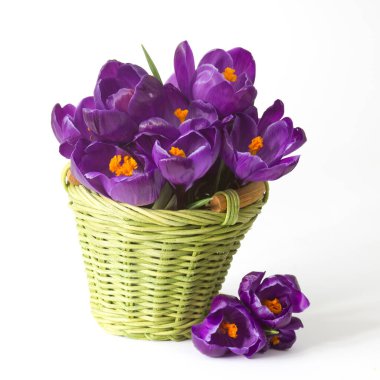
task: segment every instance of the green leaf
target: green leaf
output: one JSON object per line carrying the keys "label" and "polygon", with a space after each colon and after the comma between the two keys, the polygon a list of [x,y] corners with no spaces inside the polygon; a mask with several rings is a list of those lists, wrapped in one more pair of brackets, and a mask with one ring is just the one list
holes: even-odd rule
{"label": "green leaf", "polygon": [[143,45],[141,45],[146,59],[147,61],[151,71],[154,77],[159,80],[162,85],[162,81],[156,66],[145,48]]}

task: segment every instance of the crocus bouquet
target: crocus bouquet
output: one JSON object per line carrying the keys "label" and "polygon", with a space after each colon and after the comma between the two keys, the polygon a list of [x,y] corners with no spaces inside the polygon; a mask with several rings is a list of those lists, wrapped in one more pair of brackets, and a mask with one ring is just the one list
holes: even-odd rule
{"label": "crocus bouquet", "polygon": [[76,107],[68,103],[63,107],[58,104],[52,110],[52,128],[60,144],[60,153],[71,161],[71,172],[77,181],[89,189],[117,201],[139,206],[179,209],[196,207],[217,191],[232,188],[239,188],[250,182],[276,180],[294,169],[300,159],[298,155],[289,156],[307,140],[302,128],[294,128],[291,118],[284,117],[284,104],[278,99],[259,117],[254,102],[257,92],[254,84],[256,71],[255,62],[250,52],[241,48],[229,50],[215,49],[205,54],[196,68],[190,45],[186,41],[179,44],[174,54],[174,73],[164,85],[156,67],[144,48],[144,51],[153,75],[149,75],[144,69],[134,64],[110,60],[102,67],[98,76],[93,95],[85,98]]}

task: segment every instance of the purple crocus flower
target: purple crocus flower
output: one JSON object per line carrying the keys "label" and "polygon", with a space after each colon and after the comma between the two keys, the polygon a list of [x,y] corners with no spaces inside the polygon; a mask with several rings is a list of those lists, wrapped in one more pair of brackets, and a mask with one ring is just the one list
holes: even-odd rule
{"label": "purple crocus flower", "polygon": [[125,64],[115,60],[110,60],[102,68],[99,74],[94,93],[94,97],[89,99],[86,105],[80,108],[86,125],[93,135],[95,140],[99,140],[116,143],[127,143],[131,141],[137,131],[138,123],[148,118],[162,114],[164,109],[163,87],[159,81],[152,76],[148,75],[146,71],[140,67],[129,63]]}
{"label": "purple crocus flower", "polygon": [[78,140],[81,136],[80,131],[75,127],[74,122],[75,107],[69,103],[63,107],[60,106],[60,104],[56,104],[53,109],[51,117],[51,123],[53,131],[57,139],[60,144],[59,151],[64,157],[69,158]]}
{"label": "purple crocus flower", "polygon": [[298,313],[306,309],[309,305],[309,301],[301,291],[295,276],[291,275],[275,275],[262,280],[266,272],[249,272],[242,280],[239,289],[239,296],[242,302],[250,309],[254,316],[263,326],[275,329],[281,329],[286,327],[291,321],[293,312]]}
{"label": "purple crocus flower", "polygon": [[236,116],[230,131],[225,130],[225,134],[223,156],[226,164],[243,182],[276,180],[294,169],[298,162],[300,156],[285,157],[296,150],[306,142],[306,137],[304,131],[300,128],[293,128],[293,124],[291,119],[286,117],[282,118],[284,111],[284,105],[280,100],[276,100],[274,104],[263,113],[261,120],[255,119],[255,114],[251,109],[250,113],[241,113]]}
{"label": "purple crocus flower", "polygon": [[148,157],[140,153],[133,153],[124,150],[110,143],[96,142],[89,144],[83,140],[79,140],[71,156],[71,170],[75,178],[82,184],[88,188],[101,194],[109,197],[117,201],[128,203],[132,205],[141,206],[153,203],[158,197],[164,181],[161,175],[155,166]]}
{"label": "purple crocus flower", "polygon": [[172,126],[178,126],[186,120],[202,118],[208,120],[211,124],[217,120],[218,120],[218,115],[215,109],[211,104],[203,102],[202,100],[189,101],[176,87],[169,83],[164,85],[163,89],[163,93],[165,101],[164,111],[161,116]]}
{"label": "purple crocus flower", "polygon": [[266,338],[264,332],[243,304],[235,297],[224,295],[218,295],[213,299],[210,311],[206,318],[199,324],[192,326],[192,339],[195,346],[199,351],[206,355],[213,357],[217,357],[232,353],[238,355],[244,355],[249,358],[266,346]]}
{"label": "purple crocus flower", "polygon": [[251,53],[246,50],[241,48],[237,48],[227,51],[220,49],[216,49],[209,52],[202,58],[196,70],[195,68],[194,57],[191,49],[187,41],[180,43],[176,50],[174,60],[174,65],[175,73],[168,81],[176,86],[190,99],[199,99],[212,104],[216,109],[221,117],[234,113],[243,111],[253,103],[257,93],[253,85],[255,78],[255,63]]}
{"label": "purple crocus flower", "polygon": [[[163,176],[173,185],[182,186],[187,190],[193,185],[194,181],[204,176],[216,160],[220,151],[221,141],[220,131],[215,127],[209,127],[208,122],[203,119],[195,119],[183,124],[181,136],[168,145],[161,144],[160,140],[156,141],[153,147],[152,156],[155,163],[160,170]],[[166,148],[170,145],[170,149]]]}
{"label": "purple crocus flower", "polygon": [[279,329],[277,334],[274,334],[267,336],[267,343],[265,347],[260,352],[265,352],[270,348],[278,350],[286,350],[292,347],[296,340],[296,335],[295,330],[304,327],[300,319],[293,316],[289,324],[283,328]]}

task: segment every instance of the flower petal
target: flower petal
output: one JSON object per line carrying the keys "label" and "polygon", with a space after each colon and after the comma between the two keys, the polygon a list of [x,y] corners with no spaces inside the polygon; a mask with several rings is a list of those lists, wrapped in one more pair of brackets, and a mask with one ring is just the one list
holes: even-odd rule
{"label": "flower petal", "polygon": [[221,49],[214,49],[205,54],[204,56],[199,63],[198,67],[205,64],[209,64],[215,66],[220,73],[221,73],[228,67],[233,68],[233,60],[229,53]]}
{"label": "flower petal", "polygon": [[106,142],[127,143],[131,141],[137,131],[137,125],[127,113],[114,110],[98,110],[84,109],[83,113],[86,124],[96,137]]}
{"label": "flower petal", "polygon": [[307,140],[305,132],[300,128],[294,128],[293,131],[291,141],[284,153],[284,156],[289,154],[293,152],[302,146]]}
{"label": "flower petal", "polygon": [[247,152],[242,153],[237,151],[237,159],[236,163],[235,172],[236,176],[244,181],[255,181],[257,176],[257,172],[261,173],[263,171],[268,170],[266,163],[262,161],[262,159],[257,155],[252,155]]}
{"label": "flower petal", "polygon": [[281,120],[272,124],[267,128],[262,136],[264,141],[264,147],[260,150],[258,154],[269,166],[284,155],[284,153],[291,140],[292,132],[291,128],[286,121]]}
{"label": "flower petal", "polygon": [[292,171],[298,163],[300,156],[293,156],[282,159],[278,163],[274,166],[257,170],[250,178],[253,181],[267,181],[276,180]]}
{"label": "flower petal", "polygon": [[210,103],[206,103],[201,100],[196,100],[191,102],[189,106],[189,110],[188,119],[192,119],[201,118],[205,119],[211,124],[218,120],[218,115],[215,109]]}
{"label": "flower petal", "polygon": [[195,66],[193,54],[190,46],[187,41],[182,41],[178,46],[175,52],[174,61],[174,66],[177,82],[180,90],[189,98],[191,98],[191,85],[194,73],[195,73]]}
{"label": "flower petal", "polygon": [[263,135],[268,126],[281,119],[284,113],[284,105],[282,101],[278,99],[272,104],[274,105],[271,106],[265,111],[260,119],[258,127],[259,129],[259,135]]}
{"label": "flower petal", "polygon": [[148,76],[143,77],[136,87],[134,94],[130,100],[128,110],[129,114],[138,122],[140,122],[151,117],[159,116],[163,114],[164,106],[163,86],[161,84],[157,79],[152,76],[146,75]]}
{"label": "flower petal", "polygon": [[238,47],[228,51],[229,54],[233,60],[233,64],[232,68],[235,69],[238,76],[242,74],[242,73],[246,73],[251,81],[254,83],[256,70],[255,66],[255,62],[251,53],[243,48]]}

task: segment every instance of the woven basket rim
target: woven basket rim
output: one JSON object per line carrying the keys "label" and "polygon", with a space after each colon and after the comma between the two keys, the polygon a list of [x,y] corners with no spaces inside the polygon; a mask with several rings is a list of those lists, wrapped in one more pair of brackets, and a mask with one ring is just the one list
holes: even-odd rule
{"label": "woven basket rim", "polygon": [[[102,204],[115,207],[120,210],[122,209],[127,212],[130,211],[142,214],[146,217],[152,217],[161,216],[169,219],[172,217],[178,218],[179,217],[197,216],[201,218],[210,218],[209,224],[220,224],[225,220],[227,213],[219,213],[214,211],[203,209],[188,209],[174,210],[152,209],[142,206],[135,206],[127,203],[116,201],[88,188],[81,184],[77,185],[73,185],[68,182],[66,178],[66,174],[70,167],[69,162],[65,167],[62,174],[62,182],[64,187],[67,192],[71,192],[75,188],[80,189],[82,194],[88,194],[95,200]],[[265,188],[266,190],[262,198],[252,204],[238,210],[239,217],[238,222],[241,217],[248,216],[257,210],[257,206],[261,207],[266,204],[269,196],[269,187],[268,182],[265,182]]]}

